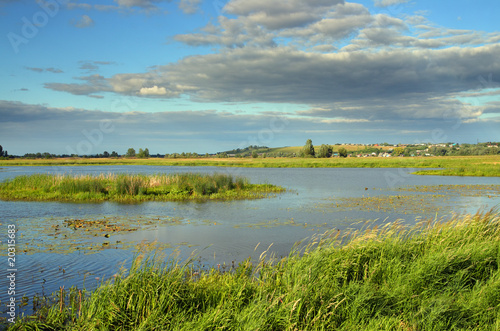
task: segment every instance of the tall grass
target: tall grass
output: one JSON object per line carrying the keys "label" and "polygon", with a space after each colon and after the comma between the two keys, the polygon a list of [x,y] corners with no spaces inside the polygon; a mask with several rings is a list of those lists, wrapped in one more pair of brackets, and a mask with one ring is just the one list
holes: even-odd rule
{"label": "tall grass", "polygon": [[249,184],[248,179],[221,174],[205,175],[189,173],[169,175],[162,174],[152,175],[102,174],[98,176],[84,175],[77,176],[40,174],[16,177],[0,183],[0,199],[27,200],[94,201],[119,201],[124,202],[131,201],[205,199],[236,199],[264,197],[268,194],[282,192],[282,188],[266,184]]}
{"label": "tall grass", "polygon": [[498,330],[500,326],[500,218],[499,213],[490,212],[481,214],[461,216],[444,223],[427,221],[410,228],[395,223],[344,234],[329,232],[303,249],[295,249],[285,259],[262,258],[259,262],[244,261],[236,268],[223,273],[216,269],[196,270],[191,262],[181,263],[169,260],[165,264],[152,258],[138,259],[130,271],[100,286],[75,310],[76,304],[68,301],[62,310],[60,303],[53,305],[37,315],[17,322],[13,330],[57,329],[80,330],[340,330]]}

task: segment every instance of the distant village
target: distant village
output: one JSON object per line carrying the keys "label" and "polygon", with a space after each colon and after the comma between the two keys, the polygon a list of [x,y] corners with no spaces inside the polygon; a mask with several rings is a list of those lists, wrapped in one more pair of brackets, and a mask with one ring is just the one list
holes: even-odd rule
{"label": "distant village", "polygon": [[134,148],[129,148],[125,154],[121,155],[115,151],[89,155],[69,154],[63,154],[59,155],[46,152],[28,153],[21,155],[10,154],[0,146],[0,159],[11,159],[16,158],[39,159],[80,157],[85,158],[245,158],[288,157],[312,157],[319,158],[342,157],[423,157],[446,156],[489,155],[500,154],[500,142],[490,142],[473,144],[445,143],[391,144],[387,143],[377,144],[341,144],[313,146],[312,141],[308,140],[305,146],[285,147],[250,146],[217,153],[207,153],[201,154],[194,152],[170,153],[165,154],[157,153],[150,153],[148,148],[139,148],[137,153]]}

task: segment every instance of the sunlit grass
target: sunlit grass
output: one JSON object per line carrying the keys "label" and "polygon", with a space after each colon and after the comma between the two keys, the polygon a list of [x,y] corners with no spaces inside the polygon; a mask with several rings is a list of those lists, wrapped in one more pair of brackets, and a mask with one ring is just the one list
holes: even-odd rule
{"label": "sunlit grass", "polygon": [[210,166],[233,167],[260,167],[283,168],[381,168],[443,168],[439,170],[425,170],[417,174],[424,174],[470,176],[500,176],[500,155],[488,155],[486,156],[456,156],[434,157],[397,157],[385,158],[373,157],[359,158],[355,157],[341,158],[337,157],[333,158],[245,158],[207,158],[175,159],[153,158],[147,159],[107,158],[94,159],[88,158],[73,158],[38,160],[23,159],[1,160],[0,166],[55,166],[78,165],[144,165],[167,166]]}
{"label": "sunlit grass", "polygon": [[337,330],[494,330],[500,328],[500,218],[497,212],[455,217],[450,221],[427,220],[409,228],[397,223],[345,233],[329,232],[309,243],[306,248],[293,250],[288,257],[279,260],[263,255],[259,261],[242,261],[237,268],[224,271],[217,268],[202,270],[195,268],[192,260],[182,263],[169,259],[165,261],[139,256],[130,271],[122,273],[115,280],[104,283],[87,298],[81,299],[76,289],[72,289],[73,296],[62,302],[59,292],[55,294],[54,304],[44,306],[36,315],[17,322],[13,330],[57,329],[78,330]]}
{"label": "sunlit grass", "polygon": [[250,184],[247,179],[221,174],[205,175],[188,173],[184,174],[164,175],[166,174],[150,175],[102,174],[98,176],[84,175],[75,176],[65,175],[38,174],[26,176],[19,176],[0,183],[0,198],[6,200],[47,201],[70,201],[75,202],[90,201],[94,202],[105,201],[131,202],[152,201],[191,200],[221,199],[219,200],[262,198],[269,194],[281,192],[285,189],[269,184]]}

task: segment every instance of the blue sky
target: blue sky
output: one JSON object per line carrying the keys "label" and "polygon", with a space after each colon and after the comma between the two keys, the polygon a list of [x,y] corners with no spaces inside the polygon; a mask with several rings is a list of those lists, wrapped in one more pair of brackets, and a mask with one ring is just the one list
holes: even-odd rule
{"label": "blue sky", "polygon": [[1,0],[0,5],[0,47],[2,55],[0,89],[0,144],[13,155],[36,152],[91,154],[148,147],[152,153],[194,152],[209,153],[256,144],[269,146],[302,145],[309,137],[315,143],[391,143],[500,141],[500,25],[500,7],[496,1],[444,1],[368,0],[348,2],[341,0],[126,0],[104,1],[44,0]]}

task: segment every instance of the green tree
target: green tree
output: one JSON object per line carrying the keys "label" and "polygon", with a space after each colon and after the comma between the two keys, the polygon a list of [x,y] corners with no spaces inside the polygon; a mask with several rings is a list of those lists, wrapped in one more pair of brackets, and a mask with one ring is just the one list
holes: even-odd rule
{"label": "green tree", "polygon": [[252,158],[257,158],[258,156],[258,154],[256,150],[253,150],[251,156],[252,154]]}
{"label": "green tree", "polygon": [[397,147],[395,148],[394,149],[392,155],[395,156],[399,156],[403,154],[404,154],[405,150],[403,147]]}
{"label": "green tree", "polygon": [[303,148],[302,153],[304,157],[313,157],[315,156],[315,152],[313,144],[311,139],[307,139],[306,143]]}
{"label": "green tree", "polygon": [[119,156],[116,151],[113,151],[110,156],[113,157],[118,157]]}
{"label": "green tree", "polygon": [[332,156],[333,152],[333,150],[332,146],[328,145],[322,144],[320,148],[318,154],[317,152],[317,157],[322,158],[328,158]]}
{"label": "green tree", "polygon": [[130,148],[127,150],[126,157],[135,157],[136,155],[135,149],[131,148]]}
{"label": "green tree", "polygon": [[3,148],[0,144],[0,157],[4,156]]}
{"label": "green tree", "polygon": [[347,157],[348,154],[346,149],[343,147],[342,147],[338,149],[338,153],[340,157],[345,157],[343,158]]}
{"label": "green tree", "polygon": [[144,149],[140,148],[137,154],[137,157],[140,158],[149,158],[150,155],[149,152],[148,148]]}

